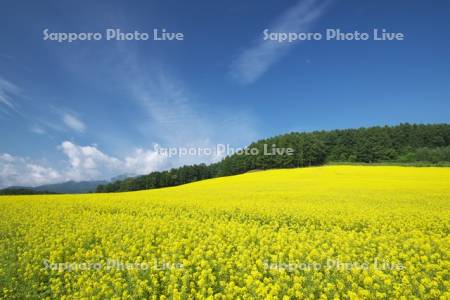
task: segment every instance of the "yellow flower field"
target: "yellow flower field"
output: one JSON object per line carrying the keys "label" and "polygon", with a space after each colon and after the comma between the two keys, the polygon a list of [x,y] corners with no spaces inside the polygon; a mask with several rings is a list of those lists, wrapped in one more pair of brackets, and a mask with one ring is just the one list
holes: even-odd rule
{"label": "yellow flower field", "polygon": [[324,167],[257,172],[204,181],[172,188],[115,194],[12,196],[0,197],[0,298],[7,299],[312,299],[450,299],[450,168],[328,166]]}

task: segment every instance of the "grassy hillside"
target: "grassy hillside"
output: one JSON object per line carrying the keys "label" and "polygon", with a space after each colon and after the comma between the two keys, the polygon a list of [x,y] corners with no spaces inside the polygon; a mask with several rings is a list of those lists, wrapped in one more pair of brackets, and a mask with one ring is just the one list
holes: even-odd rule
{"label": "grassy hillside", "polygon": [[297,169],[273,170],[207,180],[176,187],[114,194],[11,196],[0,197],[0,287],[0,298],[50,297],[59,298],[66,296],[70,299],[95,296],[99,298],[121,297],[127,299],[163,296],[174,299],[193,298],[235,299],[239,296],[251,298],[302,298],[337,297],[350,299],[417,297],[423,299],[449,298],[450,254],[450,168],[327,166]]}

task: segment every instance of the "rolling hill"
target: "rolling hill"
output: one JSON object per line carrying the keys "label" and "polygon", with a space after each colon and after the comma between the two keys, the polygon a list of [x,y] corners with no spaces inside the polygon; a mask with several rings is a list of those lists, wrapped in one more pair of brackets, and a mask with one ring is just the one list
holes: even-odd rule
{"label": "rolling hill", "polygon": [[325,166],[319,167],[272,170],[218,178],[172,187],[134,192],[72,195],[0,196],[0,281],[3,289],[0,293],[4,298],[27,299],[32,298],[71,299],[90,298],[109,299],[115,297],[129,299],[144,298],[185,299],[288,299],[335,299],[399,299],[403,296],[420,299],[447,299],[449,271],[450,167]]}

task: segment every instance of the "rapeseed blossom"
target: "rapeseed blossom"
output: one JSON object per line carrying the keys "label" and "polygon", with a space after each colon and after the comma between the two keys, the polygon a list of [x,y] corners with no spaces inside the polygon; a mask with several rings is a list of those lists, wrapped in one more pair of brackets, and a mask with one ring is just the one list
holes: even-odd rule
{"label": "rapeseed blossom", "polygon": [[7,299],[332,299],[450,299],[450,168],[329,166],[325,167],[267,171],[209,180],[172,188],[113,194],[10,196],[0,197],[0,298]]}

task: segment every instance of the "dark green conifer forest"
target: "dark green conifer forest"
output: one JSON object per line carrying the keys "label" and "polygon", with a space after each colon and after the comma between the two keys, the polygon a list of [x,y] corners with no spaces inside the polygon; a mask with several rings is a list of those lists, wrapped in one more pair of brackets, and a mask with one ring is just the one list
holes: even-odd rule
{"label": "dark green conifer forest", "polygon": [[[292,168],[322,165],[328,163],[367,163],[438,164],[450,162],[450,124],[421,125],[404,123],[397,126],[389,126],[325,131],[303,132],[294,132],[260,140],[249,145],[248,149],[258,149],[258,155],[242,154],[234,154],[226,157],[220,162],[209,165],[202,164],[198,165],[185,166],[165,171],[156,171],[144,176],[133,177],[98,186],[96,192],[109,192],[130,191],[174,186],[200,180],[223,176],[235,175],[254,170],[262,170],[278,168]],[[273,147],[294,149],[292,155],[265,155],[264,147],[269,150]]]}

